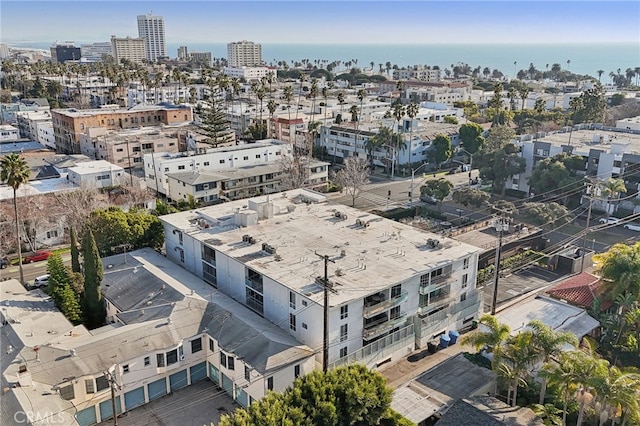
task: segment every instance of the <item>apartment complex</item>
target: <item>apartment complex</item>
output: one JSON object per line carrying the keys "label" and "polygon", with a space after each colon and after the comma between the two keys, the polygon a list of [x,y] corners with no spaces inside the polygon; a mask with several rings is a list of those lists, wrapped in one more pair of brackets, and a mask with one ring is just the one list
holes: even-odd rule
{"label": "apartment complex", "polygon": [[143,167],[143,155],[148,153],[161,152],[177,153],[179,149],[179,133],[186,133],[182,126],[161,128],[152,127],[115,131],[100,127],[87,129],[85,133],[80,136],[80,150],[82,154],[97,160],[104,160],[127,169]]}
{"label": "apartment complex", "polygon": [[112,55],[112,46],[111,42],[96,42],[98,43],[84,44],[80,46],[82,59],[85,62],[98,62],[102,61],[104,55]]}
{"label": "apartment complex", "polygon": [[439,69],[433,69],[430,67],[424,67],[421,65],[416,65],[416,66],[400,69],[394,70],[392,76],[393,80],[403,80],[414,79],[429,82],[440,82],[441,72]]}
{"label": "apartment complex", "polygon": [[[193,290],[201,288],[203,282],[150,249],[104,259],[105,270],[102,289],[110,325],[90,331],[82,326],[73,326],[40,290],[26,291],[16,279],[0,283],[6,305],[0,313],[3,326],[3,382],[10,384],[3,396],[3,408],[10,413],[45,413],[60,424],[89,426],[113,418],[113,403],[116,413],[120,414],[202,380],[210,379],[244,408],[271,390],[284,391],[297,376],[311,372],[316,367],[312,351],[267,321],[219,292],[197,293]],[[112,399],[110,380],[117,382]]]}
{"label": "apartment complex", "polygon": [[118,109],[109,108],[78,110],[72,108],[55,110],[51,111],[56,142],[56,151],[64,153],[80,153],[80,137],[90,128],[101,127],[109,130],[128,129],[141,127],[178,124],[193,121],[191,107],[183,105],[170,105],[165,105],[140,106],[128,109]]}
{"label": "apartment complex", "polygon": [[148,15],[137,15],[138,34],[139,38],[144,39],[146,51],[146,59],[150,62],[156,62],[161,58],[167,57],[164,19],[162,16]]}
{"label": "apartment complex", "polygon": [[233,68],[262,66],[262,50],[261,45],[247,40],[229,43],[227,45],[227,60],[229,67]]}
{"label": "apartment complex", "polygon": [[173,154],[167,153],[144,154],[145,177],[148,187],[164,195],[168,195],[169,185],[167,174],[185,172],[216,172],[248,166],[264,164],[277,164],[283,157],[291,155],[292,149],[291,145],[281,141],[270,139],[250,144],[212,148],[196,152],[189,152]]}
{"label": "apartment complex", "polygon": [[[210,203],[222,200],[227,201],[238,200],[260,195],[280,192],[287,189],[287,180],[281,165],[272,163],[211,172],[181,172],[168,174],[168,187],[167,198],[171,201],[187,200],[190,196],[202,203]],[[312,161],[304,164],[307,178],[304,183],[303,187],[323,192],[328,189],[328,169],[329,163],[318,161]]]}
{"label": "apartment complex", "polygon": [[112,55],[118,64],[124,59],[125,59],[134,63],[142,63],[147,58],[146,47],[144,38],[118,37],[111,35],[111,43]]}
{"label": "apartment complex", "polygon": [[479,248],[341,205],[329,203],[324,195],[309,190],[300,189],[231,202],[160,217],[164,225],[167,258],[200,277],[219,291],[233,298],[286,331],[297,340],[317,351],[316,360],[322,361],[323,334],[324,284],[331,286],[329,298],[329,364],[334,366],[349,362],[359,362],[372,366],[398,359],[418,347],[422,347],[448,330],[459,329],[477,318],[482,309],[482,293],[475,288]]}

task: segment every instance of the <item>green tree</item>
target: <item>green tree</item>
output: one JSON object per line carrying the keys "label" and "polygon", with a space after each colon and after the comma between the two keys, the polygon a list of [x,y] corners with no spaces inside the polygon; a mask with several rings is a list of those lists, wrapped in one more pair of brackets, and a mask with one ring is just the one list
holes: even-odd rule
{"label": "green tree", "polygon": [[492,180],[492,191],[504,195],[506,180],[513,175],[519,174],[525,171],[526,160],[519,156],[518,149],[514,144],[509,143],[501,149],[493,151],[484,150],[477,154],[474,159],[474,163],[480,171],[480,177],[484,180]]}
{"label": "green tree", "polygon": [[459,137],[465,150],[472,154],[474,154],[479,151],[482,147],[485,141],[483,135],[484,130],[481,126],[473,122],[469,122],[462,125],[459,130]]}
{"label": "green tree", "polygon": [[68,270],[65,266],[60,253],[54,253],[47,259],[47,271],[49,275],[48,294],[51,295],[56,305],[68,320],[76,324],[81,322],[82,318],[82,313],[77,295],[72,288]]}
{"label": "green tree", "polygon": [[525,215],[534,223],[538,225],[545,225],[551,228],[555,228],[561,225],[569,222],[573,220],[573,216],[567,208],[555,202],[531,202],[529,203],[524,203],[523,206]]}
{"label": "green tree", "polygon": [[390,412],[392,390],[386,386],[384,378],[378,373],[370,370],[364,366],[355,364],[332,369],[325,373],[316,371],[296,379],[292,387],[281,393],[271,393],[261,400],[256,402],[246,409],[239,409],[221,419],[220,426],[260,425],[289,425],[293,426],[304,425],[376,425],[380,424],[405,425],[410,423],[398,421],[398,415]]}
{"label": "green tree", "polygon": [[488,202],[491,196],[485,192],[474,188],[464,187],[455,190],[452,194],[452,198],[455,202],[463,205],[466,207],[470,205],[471,206],[478,208],[485,206]]}
{"label": "green tree", "polygon": [[442,178],[438,179],[431,179],[426,181],[424,185],[420,187],[421,194],[435,198],[439,203],[439,208],[441,209],[443,200],[450,194],[454,186],[449,180]]}
{"label": "green tree", "polygon": [[432,143],[432,148],[429,153],[431,157],[431,160],[437,164],[439,169],[441,164],[451,158],[453,154],[453,150],[450,138],[446,135],[442,134],[438,134],[435,138]]}
{"label": "green tree", "polygon": [[517,393],[520,385],[526,386],[525,378],[528,376],[529,370],[535,359],[536,353],[536,349],[533,343],[533,333],[529,329],[509,338],[503,348],[500,354],[498,371],[500,376],[507,380],[509,390],[507,399],[509,400],[509,393],[512,393],[511,402],[511,406],[517,405]]}
{"label": "green tree", "polygon": [[24,278],[22,262],[21,245],[19,218],[17,204],[17,191],[20,186],[28,182],[30,174],[30,169],[25,159],[17,154],[13,153],[4,156],[0,161],[0,181],[5,183],[13,189],[13,197],[14,217],[15,221],[17,250],[19,262],[20,281],[23,285],[25,283]]}
{"label": "green tree", "polygon": [[581,107],[574,113],[574,122],[579,123],[604,123],[606,107],[606,103],[604,90],[601,84],[597,83],[591,88],[581,94],[580,98]]}
{"label": "green tree", "polygon": [[76,237],[75,228],[74,226],[70,226],[70,243],[71,261],[71,265],[72,271],[77,273],[81,272],[80,261],[79,256],[80,256],[78,248],[78,242]]}
{"label": "green tree", "polygon": [[636,242],[635,244],[629,245],[621,243],[615,244],[606,252],[594,256],[598,272],[604,280],[606,286],[611,293],[612,297],[615,298],[621,295],[631,294],[636,301],[640,300],[640,242]]}
{"label": "green tree", "polygon": [[203,110],[201,122],[196,131],[207,138],[205,142],[213,146],[215,146],[229,141],[231,130],[225,113],[220,90],[218,87],[210,86],[211,94],[208,101],[209,108]]}
{"label": "green tree", "polygon": [[529,179],[529,184],[533,192],[537,194],[548,193],[556,194],[564,196],[565,202],[570,194],[583,187],[583,178],[577,175],[577,170],[572,168],[576,162],[582,165],[582,170],[584,170],[584,159],[580,156],[569,156],[565,154],[561,154],[551,158],[547,158],[539,162],[534,168]]}
{"label": "green tree", "polygon": [[496,151],[502,149],[513,140],[514,140],[516,135],[514,130],[507,126],[495,126],[490,129],[486,139],[484,147],[483,147],[485,151]]}
{"label": "green tree", "polygon": [[106,313],[102,298],[101,289],[101,285],[103,278],[103,267],[99,252],[94,237],[93,233],[90,229],[86,231],[82,240],[84,265],[84,287],[83,310],[86,321],[86,326],[91,329],[99,327],[103,325],[105,321]]}

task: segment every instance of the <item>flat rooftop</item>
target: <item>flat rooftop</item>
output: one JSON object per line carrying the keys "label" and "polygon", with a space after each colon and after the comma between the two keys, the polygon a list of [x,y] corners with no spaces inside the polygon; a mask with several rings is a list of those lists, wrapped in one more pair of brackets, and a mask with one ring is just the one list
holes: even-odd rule
{"label": "flat rooftop", "polygon": [[239,151],[252,148],[289,146],[291,144],[275,139],[267,139],[251,143],[247,143],[239,145],[228,146],[212,148],[207,149],[205,153],[182,152],[176,153],[160,152],[151,154],[156,158],[161,159],[171,159],[189,157],[194,157],[207,154],[230,152]]}
{"label": "flat rooftop", "polygon": [[[556,133],[550,134],[538,139],[538,142],[548,142],[555,146],[565,145],[569,145],[573,147],[573,153],[585,155],[592,149],[599,149],[608,152],[612,149],[612,145],[623,145],[624,147],[621,152],[628,153],[640,154],[640,134],[621,132],[598,130],[575,130],[572,132]],[[597,137],[594,142],[596,136],[603,136],[602,143]]]}
{"label": "flat rooftop", "polygon": [[94,161],[80,162],[73,167],[69,168],[69,171],[72,171],[78,174],[90,174],[100,172],[121,171],[125,170],[121,167],[116,165],[109,162],[105,160],[96,160]]}
{"label": "flat rooftop", "polygon": [[[322,303],[322,287],[316,283],[316,278],[324,275],[323,260],[317,255],[327,255],[334,263],[329,264],[328,275],[337,293],[332,295],[331,300],[334,305],[361,298],[400,283],[469,255],[479,252],[479,248],[339,204],[328,203],[324,195],[311,191],[299,189],[278,194],[236,201],[163,216],[162,221],[291,289]],[[238,220],[254,218],[257,214],[251,207],[264,210],[273,209],[273,217],[261,219],[247,227],[237,225]],[[277,253],[270,254],[263,250],[262,244],[270,245]],[[430,247],[429,240],[439,240],[438,248]],[[252,237],[254,244],[243,240],[244,236]]]}

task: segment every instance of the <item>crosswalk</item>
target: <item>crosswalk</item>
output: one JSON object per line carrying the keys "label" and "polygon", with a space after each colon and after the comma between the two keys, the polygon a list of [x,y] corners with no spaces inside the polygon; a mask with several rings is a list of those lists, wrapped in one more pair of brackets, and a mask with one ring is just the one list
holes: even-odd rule
{"label": "crosswalk", "polygon": [[362,192],[359,197],[368,201],[376,206],[382,207],[387,205],[388,202],[389,207],[398,207],[401,203],[392,199],[390,200],[386,197],[372,193],[368,192]]}

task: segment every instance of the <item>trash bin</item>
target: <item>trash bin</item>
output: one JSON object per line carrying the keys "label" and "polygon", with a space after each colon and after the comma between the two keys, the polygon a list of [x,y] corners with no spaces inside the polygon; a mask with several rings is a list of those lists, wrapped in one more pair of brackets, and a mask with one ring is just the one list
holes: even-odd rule
{"label": "trash bin", "polygon": [[448,344],[452,345],[456,344],[457,341],[459,337],[459,332],[458,332],[455,330],[451,330],[450,332],[449,330],[450,343]]}
{"label": "trash bin", "polygon": [[451,339],[448,334],[445,333],[440,336],[440,347],[443,348],[443,349],[448,347],[450,343]]}

